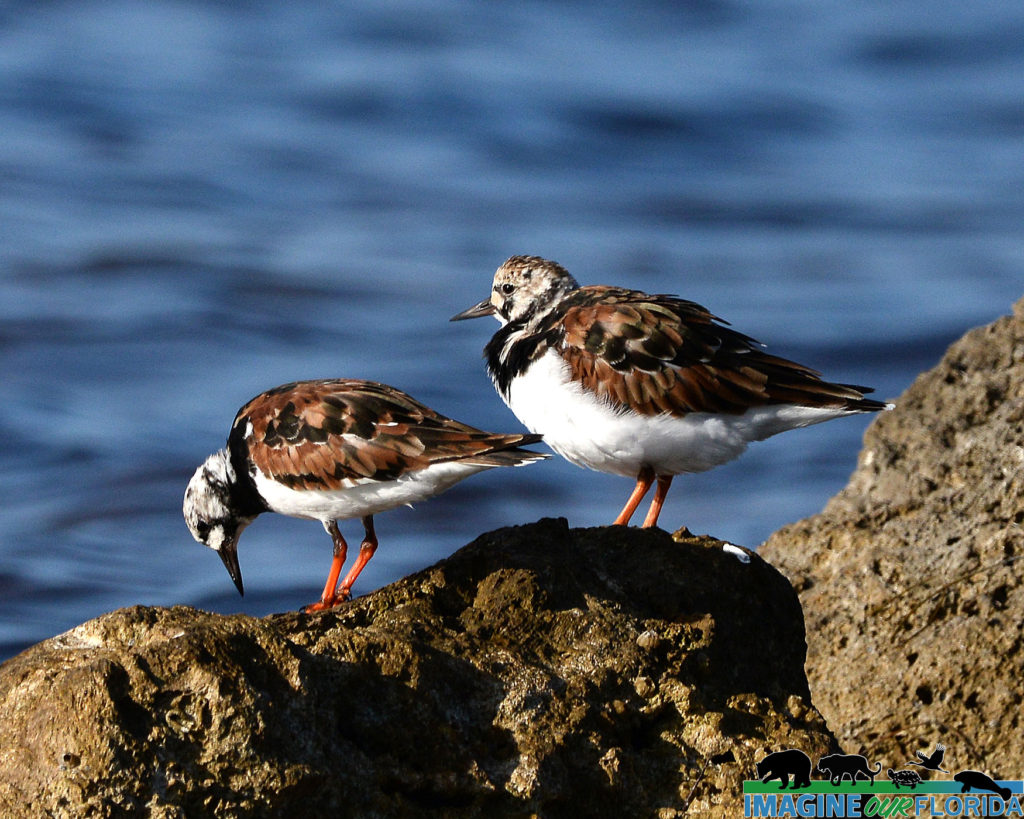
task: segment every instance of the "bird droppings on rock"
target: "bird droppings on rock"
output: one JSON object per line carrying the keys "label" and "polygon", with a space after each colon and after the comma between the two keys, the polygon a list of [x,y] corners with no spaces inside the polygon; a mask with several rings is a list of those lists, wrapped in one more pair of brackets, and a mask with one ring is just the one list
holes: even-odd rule
{"label": "bird droppings on rock", "polygon": [[743,548],[727,542],[722,545],[723,551],[734,556],[742,563],[750,563],[751,559],[751,552]]}

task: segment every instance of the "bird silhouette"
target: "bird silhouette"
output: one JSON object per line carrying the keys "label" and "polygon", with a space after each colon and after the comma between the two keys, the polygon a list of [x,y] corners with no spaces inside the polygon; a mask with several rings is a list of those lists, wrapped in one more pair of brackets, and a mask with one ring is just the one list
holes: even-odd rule
{"label": "bird silhouette", "polygon": [[921,767],[930,770],[947,773],[949,772],[941,767],[944,758],[945,748],[944,744],[937,744],[934,752],[929,756],[921,751],[914,752],[916,756],[921,762],[908,762],[907,764]]}

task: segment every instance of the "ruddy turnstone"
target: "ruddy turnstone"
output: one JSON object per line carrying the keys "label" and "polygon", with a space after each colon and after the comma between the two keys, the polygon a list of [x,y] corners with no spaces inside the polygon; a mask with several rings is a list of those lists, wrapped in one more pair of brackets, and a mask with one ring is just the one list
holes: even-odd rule
{"label": "ruddy turnstone", "polygon": [[[379,383],[350,379],[332,379],[289,383],[256,396],[239,410],[232,425],[226,447],[209,456],[193,475],[184,495],[184,517],[195,540],[217,551],[240,594],[244,592],[237,555],[240,532],[265,510],[320,521],[333,540],[334,558],[320,601],[306,607],[307,612],[328,608],[348,598],[354,582],[377,548],[373,514],[423,500],[441,493],[468,476],[493,467],[522,465],[548,456],[519,448],[542,439],[539,434],[499,434],[482,431],[441,415],[397,389]],[[356,561],[339,586],[338,580],[348,548],[336,521],[361,517],[366,532]]]}
{"label": "ruddy turnstone", "polygon": [[674,475],[708,470],[738,457],[749,443],[788,430],[852,414],[882,410],[888,405],[864,397],[870,388],[824,381],[816,370],[766,353],[755,340],[734,330],[699,304],[669,295],[654,295],[613,286],[580,286],[562,265],[534,256],[512,256],[496,271],[490,297],[453,317],[453,321],[492,315],[503,325],[484,348],[489,373],[500,395],[530,431],[543,434],[545,443],[574,464],[635,479],[635,488],[614,524],[626,525],[653,483],[658,485],[643,526],[655,527]]}

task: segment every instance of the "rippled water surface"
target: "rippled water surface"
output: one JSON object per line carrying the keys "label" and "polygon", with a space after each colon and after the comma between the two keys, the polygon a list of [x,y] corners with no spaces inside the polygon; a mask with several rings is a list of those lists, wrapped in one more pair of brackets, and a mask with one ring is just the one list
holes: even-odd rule
{"label": "rippled water surface", "polygon": [[[330,541],[317,524],[263,515],[242,537],[240,558],[248,592],[240,599],[216,556],[192,541],[180,516],[181,495],[194,466],[223,443],[236,408],[265,387],[305,377],[364,376],[397,385],[448,415],[494,430],[519,430],[485,377],[479,352],[496,323],[448,324],[447,317],[484,297],[496,265],[515,252],[559,259],[582,281],[677,293],[703,303],[777,352],[894,398],[968,328],[1004,314],[1024,289],[1024,5],[1008,1],[965,4],[793,2],[485,3],[210,4],[158,2],[7,3],[0,11],[0,483],[0,658],[112,608],[134,604],[186,604],[259,614],[295,608],[317,598],[330,562]],[[379,516],[380,549],[356,587],[362,593],[432,563],[485,530],[554,515],[583,527],[610,522],[631,488],[625,479],[588,473],[555,459],[540,465],[478,476],[428,504]],[[781,435],[715,472],[677,480],[661,521],[754,546],[782,524],[818,511],[852,471],[866,418]]]}

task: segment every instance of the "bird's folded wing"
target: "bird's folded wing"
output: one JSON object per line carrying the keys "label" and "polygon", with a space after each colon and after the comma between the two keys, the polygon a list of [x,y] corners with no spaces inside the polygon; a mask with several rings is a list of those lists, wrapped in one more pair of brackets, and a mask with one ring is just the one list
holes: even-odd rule
{"label": "bird's folded wing", "polygon": [[615,405],[646,415],[666,413],[677,416],[695,412],[742,413],[751,407],[768,404],[795,403],[811,406],[841,406],[863,398],[864,389],[822,381],[818,373],[808,367],[765,353],[753,339],[726,326],[700,305],[669,296],[654,296],[618,289],[580,288],[580,303],[570,306],[560,318],[561,332],[553,344],[569,365],[573,380]]}
{"label": "bird's folded wing", "polygon": [[264,475],[295,489],[340,489],[367,480],[391,480],[442,461],[469,459],[534,441],[537,436],[501,435],[481,431],[439,414],[399,390],[373,382],[339,379],[288,384],[260,395],[240,410],[233,427],[245,436],[253,463]]}

